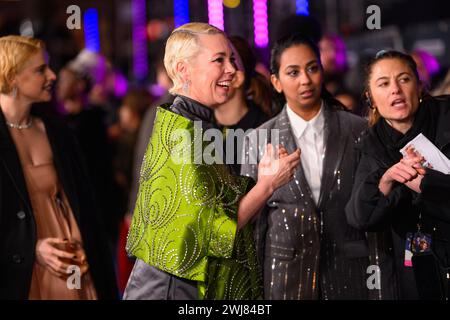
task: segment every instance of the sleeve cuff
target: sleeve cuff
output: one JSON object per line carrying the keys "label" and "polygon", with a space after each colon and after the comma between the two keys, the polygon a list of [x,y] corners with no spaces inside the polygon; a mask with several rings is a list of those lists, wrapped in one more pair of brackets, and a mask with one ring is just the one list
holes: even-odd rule
{"label": "sleeve cuff", "polygon": [[450,175],[442,173],[438,171],[428,168],[420,184],[421,196],[424,199],[435,199],[442,198],[442,194],[448,194],[450,191]]}

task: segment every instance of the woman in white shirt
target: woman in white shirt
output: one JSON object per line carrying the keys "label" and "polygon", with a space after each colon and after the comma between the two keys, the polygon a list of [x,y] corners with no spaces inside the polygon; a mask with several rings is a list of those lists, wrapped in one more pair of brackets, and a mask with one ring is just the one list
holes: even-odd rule
{"label": "woman in white shirt", "polygon": [[296,170],[293,180],[276,191],[267,202],[256,222],[256,237],[258,253],[264,272],[264,299],[368,299],[369,295],[366,282],[369,252],[365,234],[349,226],[346,220],[344,208],[350,196],[357,161],[354,147],[359,135],[366,127],[365,121],[349,112],[323,88],[323,70],[318,49],[315,43],[299,34],[284,37],[277,41],[272,50],[271,62],[272,84],[284,101],[284,107],[281,113],[261,126],[249,135],[244,144],[244,162],[240,173],[257,179],[258,169],[256,164],[262,156],[263,148],[257,148],[270,140],[274,145],[280,143],[290,153],[298,147],[301,151],[301,161]]}

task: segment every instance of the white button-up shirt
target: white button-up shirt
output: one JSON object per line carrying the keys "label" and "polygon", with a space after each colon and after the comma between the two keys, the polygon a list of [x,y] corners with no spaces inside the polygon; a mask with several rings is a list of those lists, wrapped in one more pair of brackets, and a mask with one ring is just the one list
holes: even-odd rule
{"label": "white button-up shirt", "polygon": [[323,102],[320,109],[312,120],[306,121],[298,115],[287,105],[287,113],[296,142],[301,151],[301,162],[307,182],[310,188],[316,204],[318,204],[320,193],[323,165],[323,161],[325,153],[324,138],[324,125]]}

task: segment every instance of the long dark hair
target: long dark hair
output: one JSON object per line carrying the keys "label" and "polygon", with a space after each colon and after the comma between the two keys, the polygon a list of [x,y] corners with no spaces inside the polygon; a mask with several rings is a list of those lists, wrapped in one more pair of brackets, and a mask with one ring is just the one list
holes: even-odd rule
{"label": "long dark hair", "polygon": [[[300,33],[294,33],[285,36],[276,41],[271,51],[270,70],[271,74],[276,76],[278,79],[279,75],[280,63],[281,57],[284,51],[294,46],[301,45],[305,45],[313,51],[323,72],[323,69],[320,57],[320,51],[318,45],[308,37]],[[322,82],[321,97],[327,105],[340,110],[347,110],[345,106],[331,95],[331,94],[325,87]],[[286,102],[284,95],[279,93],[275,90],[273,91],[274,100],[279,107],[282,107]]]}
{"label": "long dark hair", "polygon": [[269,116],[272,116],[271,103],[272,99],[270,89],[270,82],[262,75],[255,70],[257,59],[255,54],[248,42],[244,38],[237,36],[231,36],[229,39],[233,45],[242,61],[244,69],[245,76],[244,89],[247,95],[251,96],[251,98],[256,105],[261,108],[263,112]]}

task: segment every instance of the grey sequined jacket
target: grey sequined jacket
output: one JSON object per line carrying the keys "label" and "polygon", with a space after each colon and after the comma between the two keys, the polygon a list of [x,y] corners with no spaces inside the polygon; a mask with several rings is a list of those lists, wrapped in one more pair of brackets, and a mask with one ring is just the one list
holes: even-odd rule
{"label": "grey sequined jacket", "polygon": [[[347,222],[344,209],[350,195],[357,164],[355,145],[361,132],[366,128],[366,120],[330,105],[324,104],[325,129],[324,136],[325,154],[320,196],[316,206],[300,163],[292,180],[274,192],[256,222],[255,238],[259,257],[264,273],[264,299],[368,299],[369,295],[366,282],[368,276],[366,272],[369,264],[369,250],[365,233],[352,228]],[[257,164],[262,156],[263,147],[268,142],[278,144],[270,134],[270,130],[278,129],[280,142],[291,154],[297,147],[296,139],[292,132],[285,106],[280,114],[267,122],[248,135],[244,143],[244,157],[241,174],[258,179]],[[267,140],[260,134],[268,129]],[[259,142],[260,149],[256,151]]]}

